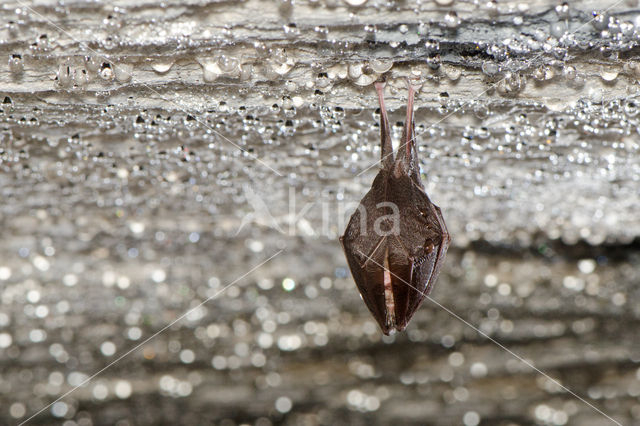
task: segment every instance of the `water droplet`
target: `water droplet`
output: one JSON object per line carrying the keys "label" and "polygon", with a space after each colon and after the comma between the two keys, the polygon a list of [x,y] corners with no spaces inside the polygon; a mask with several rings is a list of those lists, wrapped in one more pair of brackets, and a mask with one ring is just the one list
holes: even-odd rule
{"label": "water droplet", "polygon": [[254,50],[255,49],[258,56],[263,57],[267,56],[270,52],[265,43],[261,41],[257,41],[253,43]]}
{"label": "water droplet", "polygon": [[286,52],[283,48],[278,48],[276,49],[270,50],[271,55],[271,59],[278,64],[283,64],[287,63],[288,59],[288,56]]}
{"label": "water droplet", "polygon": [[371,59],[373,60],[369,61],[369,65],[374,72],[381,74],[388,71],[392,68],[393,64],[393,61],[389,60]]}
{"label": "water droplet", "polygon": [[114,66],[114,71],[116,80],[120,82],[126,82],[131,80],[133,72],[133,66],[128,64],[119,64]]}
{"label": "water droplet", "polygon": [[49,45],[49,40],[47,34],[43,34],[36,38],[36,42],[31,46],[33,50],[35,50],[44,51],[48,49]]}
{"label": "water droplet", "polygon": [[470,367],[470,372],[473,377],[478,378],[487,376],[488,370],[485,364],[481,362],[474,362]]}
{"label": "water droplet", "polygon": [[480,424],[481,419],[478,413],[474,411],[467,411],[463,416],[463,424],[466,426],[476,426]]}
{"label": "water droplet", "polygon": [[288,108],[286,108],[284,109],[284,113],[285,117],[289,118],[293,118],[295,116],[296,112],[296,108],[292,106]]}
{"label": "water droplet", "polygon": [[300,34],[300,32],[296,24],[294,23],[290,23],[285,25],[284,25],[283,29],[286,35],[290,37]]}
{"label": "water droplet", "polygon": [[129,398],[132,393],[132,387],[130,383],[128,381],[124,380],[118,380],[115,386],[115,387],[114,391],[117,397],[121,399],[125,399]]}
{"label": "water droplet", "polygon": [[209,83],[215,81],[222,72],[221,71],[216,61],[203,61],[205,60],[199,62],[203,69],[203,80]]}
{"label": "water droplet", "polygon": [[85,56],[84,60],[86,69],[91,72],[96,72],[100,69],[101,63],[100,59],[94,56]]}
{"label": "water droplet", "polygon": [[460,24],[461,23],[461,19],[460,19],[455,11],[449,11],[445,16],[444,20],[445,24],[448,28],[453,29],[457,28]]}
{"label": "water droplet", "polygon": [[90,80],[89,75],[86,69],[81,69],[76,71],[75,76],[75,82],[78,87],[83,88],[87,86]]}
{"label": "water droplet", "polygon": [[282,282],[282,286],[285,291],[291,291],[294,289],[295,289],[296,284],[294,280],[290,278],[285,278]]}
{"label": "water droplet", "polygon": [[10,71],[15,74],[21,74],[24,68],[24,62],[23,64],[22,56],[19,54],[12,54],[9,59],[8,63]]}
{"label": "water droplet", "polygon": [[156,72],[161,73],[165,73],[169,71],[172,67],[174,62],[170,61],[172,62],[156,62],[152,64],[152,69]]}
{"label": "water droplet", "polygon": [[190,364],[194,362],[195,358],[195,354],[192,350],[188,349],[185,349],[180,352],[179,357],[181,362],[185,364]]}
{"label": "water droplet", "polygon": [[64,63],[59,66],[57,73],[57,78],[58,84],[62,87],[70,87],[73,82],[73,73],[71,69],[69,64]]}
{"label": "water droplet", "polygon": [[618,71],[612,70],[602,70],[602,71],[600,75],[603,80],[609,82],[614,81],[618,76]]}
{"label": "water droplet", "polygon": [[533,71],[532,75],[534,79],[540,81],[544,81],[552,79],[555,75],[554,69],[546,65],[539,67]]}
{"label": "water droplet", "polygon": [[489,0],[484,4],[484,8],[490,16],[497,16],[499,13],[498,4],[496,0]]}
{"label": "water droplet", "polygon": [[595,12],[595,10],[592,14],[593,18],[591,21],[592,26],[596,29],[599,30],[605,30],[607,27],[609,22],[609,18],[605,13]]}
{"label": "water droplet", "polygon": [[634,117],[638,114],[639,110],[639,106],[636,102],[632,101],[628,101],[625,103],[624,110],[628,117]]}
{"label": "water droplet", "polygon": [[452,81],[456,81],[460,78],[461,74],[461,69],[458,68],[454,66],[448,65],[444,68],[445,75]]}
{"label": "water droplet", "polygon": [[51,407],[51,412],[54,417],[59,417],[57,418],[63,417],[67,414],[69,407],[66,402],[60,401],[56,401]]}
{"label": "water droplet", "polygon": [[327,73],[320,73],[317,75],[316,82],[316,86],[320,88],[324,88],[328,86],[331,83]]}
{"label": "water droplet", "polygon": [[441,58],[439,54],[435,54],[428,57],[426,60],[427,65],[433,70],[437,70],[440,67],[441,63]]}
{"label": "water droplet", "polygon": [[319,25],[319,26],[314,27],[314,31],[324,36],[326,36],[329,32],[329,30],[327,26],[323,25]]}
{"label": "water droplet", "polygon": [[493,62],[484,62],[481,67],[483,73],[488,76],[494,76],[499,72],[499,68],[497,64]]}
{"label": "water droplet", "polygon": [[114,74],[113,70],[111,66],[108,62],[104,62],[99,73],[100,77],[105,80],[109,81],[113,79],[114,78]]}
{"label": "water droplet", "polygon": [[429,53],[435,53],[439,52],[440,48],[440,44],[438,40],[432,39],[430,39],[425,42],[425,47]]}
{"label": "water droplet", "polygon": [[18,418],[23,417],[26,413],[26,408],[24,404],[17,402],[15,403],[14,403],[10,406],[9,411],[10,415],[14,418]]}
{"label": "water droplet", "polygon": [[507,95],[516,93],[523,89],[526,84],[526,78],[518,73],[512,72],[507,72],[502,80],[500,80],[497,86],[498,92],[503,95]]}
{"label": "water droplet", "polygon": [[3,280],[7,280],[11,277],[12,273],[11,268],[10,268],[6,266],[0,266],[0,280],[5,281]]}
{"label": "water droplet", "polygon": [[272,59],[271,67],[271,71],[278,75],[284,75],[288,73],[292,68],[295,64],[295,61],[287,55],[285,50],[281,48],[271,50],[271,61]]}
{"label": "water droplet", "polygon": [[348,76],[352,79],[356,79],[362,75],[362,64],[354,63],[348,65]]}
{"label": "water droplet", "polygon": [[[289,412],[292,408],[293,404],[290,398],[286,397],[283,396],[278,398],[275,403],[275,407],[277,411],[281,413],[285,413]],[[344,0],[349,2],[354,1],[360,1],[358,0]]]}
{"label": "water droplet", "polygon": [[114,343],[109,341],[104,341],[100,347],[102,354],[106,356],[110,356],[114,355],[116,351],[116,347]]}
{"label": "water droplet", "polygon": [[632,35],[635,29],[635,26],[632,22],[626,21],[619,23],[620,32],[624,35]]}
{"label": "water droplet", "polygon": [[13,340],[11,335],[5,332],[1,333],[0,334],[0,348],[5,348],[9,347],[12,343],[12,339]]}
{"label": "water droplet", "polygon": [[242,64],[240,67],[240,71],[239,78],[243,81],[249,80],[250,79],[252,75],[253,67],[251,64]]}
{"label": "water droplet", "polygon": [[358,77],[354,79],[353,83],[359,86],[367,86],[371,84],[377,80],[379,76],[380,75],[372,72],[370,73],[364,73],[362,74]]}
{"label": "water droplet", "polygon": [[109,389],[107,387],[104,383],[97,383],[94,387],[92,391],[92,393],[93,397],[99,400],[103,400],[106,399],[109,393]]}
{"label": "water droplet", "polygon": [[238,60],[230,56],[225,55],[221,55],[218,59],[218,65],[221,71],[225,73],[230,73],[235,72],[239,64]]}
{"label": "water droplet", "polygon": [[568,79],[571,80],[575,79],[576,75],[576,71],[575,67],[567,65],[567,66],[564,67],[562,71],[563,76]]}
{"label": "water droplet", "polygon": [[103,24],[106,29],[111,32],[116,32],[121,29],[123,25],[123,21],[120,16],[114,14],[110,14],[105,18],[103,20]]}
{"label": "water droplet", "polygon": [[563,3],[556,6],[555,9],[556,13],[560,19],[568,19],[569,17],[570,9],[568,3],[564,2]]}
{"label": "water droplet", "polygon": [[560,38],[566,33],[568,29],[566,24],[563,22],[557,21],[559,22],[554,22],[550,24],[550,34],[559,39]]}

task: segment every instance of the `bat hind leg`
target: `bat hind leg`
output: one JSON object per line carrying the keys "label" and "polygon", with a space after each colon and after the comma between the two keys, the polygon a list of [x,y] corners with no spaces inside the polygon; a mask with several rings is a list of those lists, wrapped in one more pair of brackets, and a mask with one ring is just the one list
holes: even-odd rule
{"label": "bat hind leg", "polygon": [[376,82],[374,85],[377,92],[380,108],[380,118],[381,140],[381,161],[383,168],[390,170],[394,163],[394,158],[389,121],[384,100],[384,93],[385,82]]}

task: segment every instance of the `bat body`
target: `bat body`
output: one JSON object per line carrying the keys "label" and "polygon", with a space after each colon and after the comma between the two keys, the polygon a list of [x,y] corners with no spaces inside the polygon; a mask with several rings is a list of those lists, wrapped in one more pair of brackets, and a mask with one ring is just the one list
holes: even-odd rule
{"label": "bat body", "polygon": [[368,192],[351,218],[343,236],[340,238],[351,272],[364,301],[385,334],[404,330],[412,316],[433,287],[443,263],[450,239],[440,208],[431,202],[421,182],[415,137],[413,114],[414,89],[410,85],[406,118],[401,145],[394,160],[389,123],[383,97],[384,83],[376,83],[381,113],[381,143],[382,167]]}

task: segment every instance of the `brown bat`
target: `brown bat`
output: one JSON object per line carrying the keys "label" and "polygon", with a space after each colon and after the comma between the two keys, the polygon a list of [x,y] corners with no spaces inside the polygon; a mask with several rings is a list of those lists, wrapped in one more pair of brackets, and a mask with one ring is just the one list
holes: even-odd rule
{"label": "brown bat", "polygon": [[384,334],[404,330],[412,316],[433,287],[445,258],[450,239],[440,208],[431,202],[421,181],[415,135],[413,112],[414,88],[409,84],[408,102],[401,146],[394,161],[389,123],[383,97],[384,83],[376,82],[375,86],[379,100],[381,116],[381,169],[375,178],[371,187],[350,219],[344,234],[340,239],[354,279],[365,303],[379,324]]}

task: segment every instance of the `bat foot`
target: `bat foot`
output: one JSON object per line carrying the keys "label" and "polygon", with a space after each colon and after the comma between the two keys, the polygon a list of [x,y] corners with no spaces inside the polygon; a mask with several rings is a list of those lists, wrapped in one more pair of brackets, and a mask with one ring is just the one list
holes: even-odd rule
{"label": "bat foot", "polygon": [[413,92],[416,93],[422,88],[423,84],[419,82],[421,81],[417,78],[406,77],[405,79],[407,86],[408,89]]}

